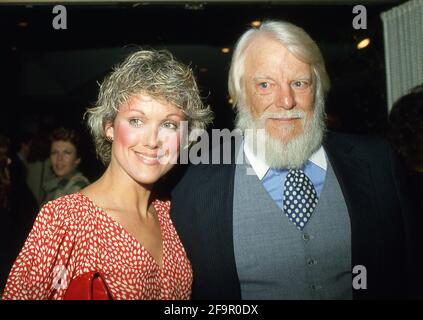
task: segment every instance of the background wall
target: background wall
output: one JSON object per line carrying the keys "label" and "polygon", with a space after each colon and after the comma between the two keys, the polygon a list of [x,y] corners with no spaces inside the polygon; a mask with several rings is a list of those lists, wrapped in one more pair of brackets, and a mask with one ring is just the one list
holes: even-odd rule
{"label": "background wall", "polygon": [[[206,103],[211,104],[216,115],[215,128],[232,128],[234,115],[228,101],[227,78],[231,53],[225,54],[220,51],[224,47],[231,49],[237,39],[253,20],[274,19],[284,19],[303,27],[317,41],[324,55],[332,84],[332,88],[327,101],[328,123],[332,130],[365,134],[383,134],[386,127],[387,115],[386,85],[382,22],[379,14],[405,1],[364,1],[367,12],[367,29],[355,30],[352,25],[354,1],[300,1],[222,2],[210,1],[199,4],[191,2],[153,2],[145,3],[67,4],[67,30],[56,30],[51,26],[54,17],[52,4],[0,5],[0,30],[1,34],[0,53],[0,131],[12,137],[23,131],[31,131],[46,135],[51,129],[60,125],[77,126],[84,136],[84,159],[82,168],[90,179],[95,179],[103,170],[95,157],[89,136],[82,119],[85,109],[96,100],[98,84],[117,62],[138,46],[170,49],[180,60],[192,64]],[[361,50],[357,50],[357,43],[367,37],[371,40],[369,46]],[[40,146],[39,151],[49,152]]]}

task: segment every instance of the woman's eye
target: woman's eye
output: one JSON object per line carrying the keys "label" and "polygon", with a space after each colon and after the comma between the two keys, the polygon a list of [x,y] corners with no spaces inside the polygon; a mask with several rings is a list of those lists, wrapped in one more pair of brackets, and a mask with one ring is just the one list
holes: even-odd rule
{"label": "woman's eye", "polygon": [[163,125],[164,128],[169,129],[175,130],[179,127],[174,123],[170,122],[165,122]]}
{"label": "woman's eye", "polygon": [[134,127],[138,127],[142,126],[143,122],[139,119],[137,118],[133,118],[135,119],[130,119],[129,121],[130,125]]}

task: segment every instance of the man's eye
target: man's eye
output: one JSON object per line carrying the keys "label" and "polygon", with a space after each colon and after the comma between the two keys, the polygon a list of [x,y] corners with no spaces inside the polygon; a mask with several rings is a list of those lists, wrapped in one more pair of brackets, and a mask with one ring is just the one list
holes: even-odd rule
{"label": "man's eye", "polygon": [[133,118],[135,119],[130,119],[129,121],[130,125],[134,127],[138,127],[142,126],[143,122],[139,119],[137,118]]}
{"label": "man's eye", "polygon": [[263,89],[266,89],[270,87],[270,84],[267,82],[261,82],[260,84],[259,82],[259,87]]}
{"label": "man's eye", "polygon": [[309,85],[308,81],[295,81],[294,80],[293,85],[295,88],[299,88],[304,89],[309,87]]}

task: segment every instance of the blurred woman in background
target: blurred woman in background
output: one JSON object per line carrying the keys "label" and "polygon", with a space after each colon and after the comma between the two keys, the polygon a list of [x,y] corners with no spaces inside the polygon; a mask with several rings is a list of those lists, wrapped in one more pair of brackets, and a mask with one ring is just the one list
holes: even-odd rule
{"label": "blurred woman in background", "polygon": [[50,157],[51,165],[56,177],[46,182],[44,186],[44,197],[43,204],[65,195],[75,193],[88,185],[89,183],[88,179],[77,169],[81,161],[81,157],[79,153],[79,137],[75,129],[61,128],[57,129],[50,135],[51,144]]}

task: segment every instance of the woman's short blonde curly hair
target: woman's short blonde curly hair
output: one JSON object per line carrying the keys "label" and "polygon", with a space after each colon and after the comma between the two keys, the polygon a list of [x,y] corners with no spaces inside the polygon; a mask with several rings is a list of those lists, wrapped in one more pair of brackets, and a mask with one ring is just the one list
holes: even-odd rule
{"label": "woman's short blonde curly hair", "polygon": [[111,141],[107,140],[105,133],[105,126],[113,122],[120,107],[128,101],[132,96],[142,93],[159,100],[163,100],[181,108],[188,122],[189,133],[194,129],[204,129],[212,122],[213,116],[209,106],[203,104],[193,73],[190,67],[176,60],[168,50],[150,50],[140,50],[128,56],[122,63],[115,66],[113,70],[104,80],[100,86],[98,98],[94,106],[88,109],[86,113],[88,126],[94,139],[97,156],[106,166],[111,160]]}

